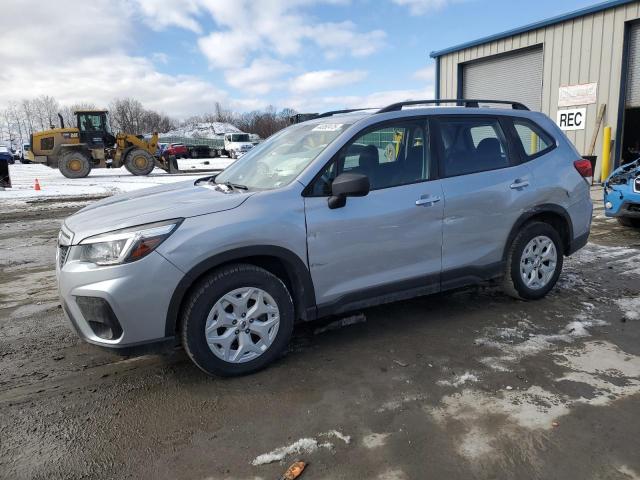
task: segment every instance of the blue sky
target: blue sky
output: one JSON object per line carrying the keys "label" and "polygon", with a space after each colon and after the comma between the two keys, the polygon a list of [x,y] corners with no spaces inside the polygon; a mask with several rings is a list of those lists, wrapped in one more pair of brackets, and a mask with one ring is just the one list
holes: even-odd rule
{"label": "blue sky", "polygon": [[[178,117],[209,111],[216,100],[235,110],[250,110],[271,105],[309,111],[365,105],[375,106],[401,99],[433,96],[433,65],[429,52],[595,4],[591,1],[421,0],[154,0],[65,0],[50,2],[8,0],[4,18],[30,11],[29,2],[41,12],[27,25],[11,24],[17,31],[0,33],[0,62],[5,65],[5,74],[0,74],[0,103],[43,94],[53,95],[63,103],[88,102],[105,105],[114,97],[134,96],[147,105]],[[45,48],[56,44],[55,54]]]}

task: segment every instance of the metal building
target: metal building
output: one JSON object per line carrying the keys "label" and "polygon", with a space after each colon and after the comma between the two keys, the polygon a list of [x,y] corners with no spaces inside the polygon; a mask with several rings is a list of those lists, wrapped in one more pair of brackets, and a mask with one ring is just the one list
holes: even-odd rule
{"label": "metal building", "polygon": [[[544,112],[561,125],[582,155],[589,155],[595,137],[594,153],[600,156],[604,126],[611,126],[614,145],[612,151],[614,165],[640,155],[640,1],[613,0],[519,28],[431,53],[436,62],[436,98],[462,98],[505,99],[522,102],[530,108]],[[600,163],[598,159],[595,176],[599,177]]]}

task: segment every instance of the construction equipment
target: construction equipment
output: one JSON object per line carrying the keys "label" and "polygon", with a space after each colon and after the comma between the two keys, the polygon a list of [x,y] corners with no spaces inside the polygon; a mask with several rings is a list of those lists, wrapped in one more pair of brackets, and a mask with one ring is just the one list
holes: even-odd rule
{"label": "construction equipment", "polygon": [[45,164],[50,167],[59,169],[64,176],[70,178],[82,178],[87,176],[93,167],[105,167],[110,166],[117,168],[124,165],[129,172],[135,175],[149,175],[156,165],[168,170],[169,166],[164,161],[155,159],[158,143],[158,134],[154,133],[149,140],[142,136],[125,133],[112,134],[106,110],[84,110],[75,112],[77,127],[65,127],[63,117],[58,113],[61,127],[31,134],[31,148],[28,154],[28,159],[33,162]]}

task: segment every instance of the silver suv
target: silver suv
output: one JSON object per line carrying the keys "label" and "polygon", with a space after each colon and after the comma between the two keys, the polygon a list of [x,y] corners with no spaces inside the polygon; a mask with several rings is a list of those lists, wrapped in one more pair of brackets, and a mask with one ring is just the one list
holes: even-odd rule
{"label": "silver suv", "polygon": [[57,272],[63,308],[79,335],[90,343],[117,348],[178,338],[193,361],[208,374],[235,375],[254,371],[272,362],[287,346],[295,323],[500,278],[508,294],[532,301],[544,297],[554,286],[562,270],[563,258],[585,245],[589,234],[592,211],[588,181],[592,170],[550,118],[511,101],[501,108],[489,108],[480,100],[401,102],[376,111],[368,110],[324,114],[287,128],[267,139],[219,175],[115,196],[98,202],[66,219],[59,236]]}

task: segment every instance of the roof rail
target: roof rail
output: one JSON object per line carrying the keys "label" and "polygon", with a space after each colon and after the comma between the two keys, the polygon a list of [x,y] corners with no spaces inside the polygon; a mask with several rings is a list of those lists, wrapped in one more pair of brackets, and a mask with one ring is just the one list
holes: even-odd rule
{"label": "roof rail", "polygon": [[340,110],[328,111],[320,114],[316,113],[302,114],[295,114],[289,117],[291,123],[300,123],[308,120],[328,117],[333,115],[349,113],[360,111],[369,110],[378,110],[375,108],[370,107],[368,108],[346,109]]}
{"label": "roof rail", "polygon": [[418,105],[427,105],[432,104],[439,105],[445,103],[453,103],[458,106],[462,106],[468,108],[479,108],[479,104],[484,103],[503,104],[510,105],[515,110],[530,110],[525,105],[519,102],[500,100],[465,99],[439,99],[437,100],[417,100],[400,102],[389,105],[379,110],[377,113],[382,113],[402,110],[403,106]]}
{"label": "roof rail", "polygon": [[300,113],[292,115],[289,118],[291,124],[295,124],[307,121],[318,117],[319,114],[315,113],[308,113],[306,114]]}
{"label": "roof rail", "polygon": [[376,109],[370,107],[368,108],[347,109],[341,110],[337,110],[325,112],[316,116],[315,118],[321,118],[328,117],[333,115],[349,113],[360,111],[369,110],[374,110]]}

